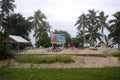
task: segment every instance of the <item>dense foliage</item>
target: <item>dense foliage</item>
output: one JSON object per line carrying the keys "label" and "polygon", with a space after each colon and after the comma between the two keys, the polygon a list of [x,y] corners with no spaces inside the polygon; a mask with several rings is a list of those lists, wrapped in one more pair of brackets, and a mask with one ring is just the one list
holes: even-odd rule
{"label": "dense foliage", "polygon": [[[83,45],[86,44],[90,44],[90,46],[95,46],[99,43],[103,43],[108,47],[113,47],[113,44],[118,44],[118,49],[120,49],[120,30],[119,32],[120,28],[120,12],[117,12],[113,15],[114,17],[115,18],[109,21],[110,25],[108,25],[107,21],[108,15],[104,15],[106,14],[102,11],[100,13],[99,11],[95,11],[94,9],[92,10],[88,10],[88,14],[84,14],[84,13],[79,17],[75,25],[77,26],[78,33],[77,37],[82,38]],[[106,29],[110,32],[109,35],[105,35],[104,33],[104,29]],[[99,12],[99,14],[97,13]]]}
{"label": "dense foliage", "polygon": [[27,20],[19,13],[17,14],[13,14],[10,16],[6,18],[5,17],[5,22],[2,23],[2,24],[5,28],[4,33],[11,35],[16,35],[21,36],[26,39],[29,40],[29,33],[31,29],[31,23]]}
{"label": "dense foliage", "polygon": [[[39,46],[48,47],[49,45],[49,44],[50,40],[48,36],[48,32],[50,32],[50,29],[51,27],[47,21],[46,22],[47,17],[39,10],[38,10],[33,14],[35,15],[28,18],[28,19],[32,24],[32,28],[34,31],[34,35],[33,35],[35,38],[36,44],[35,42],[36,47],[41,47]],[[45,42],[40,42],[40,41],[44,41]],[[48,45],[46,45],[47,43]]]}
{"label": "dense foliage", "polygon": [[43,32],[43,33],[39,39],[40,40],[36,41],[35,45],[37,46],[35,47],[41,47],[39,46],[44,47],[46,47],[44,48],[49,47],[51,46],[50,37],[49,37],[47,32]]}
{"label": "dense foliage", "polygon": [[1,23],[5,22],[5,18],[10,16],[10,14],[12,14],[14,10],[14,9],[16,6],[14,4],[14,0],[1,0],[0,3],[0,59],[4,59],[8,58],[9,55],[8,54],[11,47],[12,46],[8,43],[7,39],[8,35],[5,31],[5,29],[6,27]]}
{"label": "dense foliage", "polygon": [[109,28],[110,33],[109,36],[110,37],[112,38],[112,42],[115,44],[118,44],[118,49],[120,49],[120,12],[116,12],[113,16],[114,16],[114,19],[112,20],[110,20],[111,26]]}

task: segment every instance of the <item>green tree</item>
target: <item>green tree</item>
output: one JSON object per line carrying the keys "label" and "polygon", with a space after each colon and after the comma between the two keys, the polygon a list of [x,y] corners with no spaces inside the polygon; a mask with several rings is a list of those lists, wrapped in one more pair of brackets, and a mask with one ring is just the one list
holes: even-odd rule
{"label": "green tree", "polygon": [[2,27],[1,23],[3,22],[5,16],[9,16],[11,11],[12,12],[13,12],[15,7],[17,7],[13,4],[14,2],[14,0],[3,0],[1,1],[0,2],[0,6],[1,10],[0,13],[1,11],[0,16],[0,28],[1,30],[0,31],[2,31],[4,26]]}
{"label": "green tree", "polygon": [[87,25],[89,25],[87,27],[88,31],[85,31],[88,33],[86,35],[91,42],[90,43],[91,46],[95,46],[96,42],[97,44],[97,39],[101,40],[100,35],[101,37],[101,35],[98,30],[99,26],[100,26],[99,23],[99,19],[97,15],[98,11],[95,11],[94,9],[92,10],[88,10],[89,13],[87,15],[87,23],[88,21]]}
{"label": "green tree", "polygon": [[83,13],[78,19],[75,25],[77,26],[77,29],[79,33],[82,29],[83,33],[82,35],[83,37],[83,42],[82,40],[83,44],[84,47],[84,45],[86,40],[85,37],[85,29],[87,26],[87,18],[85,14]]}
{"label": "green tree", "polygon": [[77,37],[70,39],[72,40],[71,44],[77,46],[75,47],[79,47],[83,48],[83,37],[81,34],[82,37]]}
{"label": "green tree", "polygon": [[[31,29],[31,23],[27,20],[19,13],[17,14],[13,14],[5,19],[5,22],[1,24],[5,27],[4,33],[10,35],[16,35],[21,36],[28,40],[29,38],[29,33]],[[11,24],[11,25],[10,26],[10,24]]]}
{"label": "green tree", "polygon": [[[98,17],[98,11],[95,11],[94,9],[92,10],[88,10],[88,14],[84,14],[84,12],[78,19],[78,20],[75,25],[77,25],[77,26],[78,33],[81,33],[80,31],[82,30],[83,34],[82,34],[83,36],[83,43],[85,44],[89,43],[91,47],[92,46],[96,46],[95,45],[99,39],[100,42],[101,40],[101,35],[99,30],[102,29],[101,32],[103,32],[104,28],[104,27],[106,24],[105,23],[107,16],[104,16],[104,12],[100,12],[100,14]],[[80,35],[81,37],[81,34],[77,34]]]}
{"label": "green tree", "polygon": [[110,34],[109,35],[113,40],[111,41],[115,44],[118,44],[118,49],[120,49],[120,12],[117,12],[113,15],[115,19],[110,20],[111,26],[109,28]]}
{"label": "green tree", "polygon": [[34,16],[29,17],[28,20],[30,20],[32,23],[32,28],[36,30],[37,29],[40,27],[41,27],[42,23],[46,21],[43,21],[47,18],[46,17],[40,10],[38,10],[34,12]]}
{"label": "green tree", "polygon": [[51,45],[50,41],[50,37],[48,36],[47,32],[43,32],[43,33],[39,39],[36,43],[36,45],[35,43],[36,47],[41,47],[39,46],[46,47],[50,47]]}
{"label": "green tree", "polygon": [[97,40],[101,41],[101,37],[100,39],[101,34],[99,33],[97,29],[93,29],[93,27],[90,27],[87,32],[86,35],[87,43],[90,43],[90,46],[94,47],[95,45],[96,43],[97,45]]}
{"label": "green tree", "polygon": [[84,48],[84,40],[83,33],[85,37],[84,31],[82,30],[80,30],[77,35],[76,38],[81,40],[78,41],[80,41],[79,44],[80,46],[81,44]]}
{"label": "green tree", "polygon": [[104,35],[105,42],[104,42],[107,47],[113,47],[112,39],[108,36],[106,35]]}
{"label": "green tree", "polygon": [[106,21],[108,17],[108,15],[105,15],[103,11],[102,10],[99,14],[99,16],[98,16],[100,21],[99,24],[100,22],[100,27],[99,27],[101,31],[102,37],[102,41],[103,43],[105,38],[104,35],[104,30],[105,28],[108,29],[108,25]]}
{"label": "green tree", "polygon": [[57,34],[66,34],[66,41],[65,45],[67,48],[68,45],[68,43],[69,45],[71,41],[71,37],[70,34],[66,31],[60,30],[56,30],[52,33]]}
{"label": "green tree", "polygon": [[[3,31],[5,30],[5,26],[2,25],[2,22],[5,22],[4,19],[5,18],[11,14],[11,12],[13,12],[15,7],[17,7],[13,4],[14,2],[14,0],[0,0],[0,51],[1,55],[0,53],[0,58],[4,58],[8,55],[5,54],[8,53],[10,47],[8,43],[7,42],[7,34]],[[10,23],[9,25],[11,25]]]}
{"label": "green tree", "polygon": [[16,7],[13,3],[14,3],[14,0],[4,0],[0,1],[0,6],[2,10],[1,11],[1,17],[5,15],[8,15],[9,17],[9,13],[14,11],[15,6]]}
{"label": "green tree", "polygon": [[32,24],[32,29],[34,29],[34,35],[33,35],[35,38],[36,43],[35,43],[37,46],[37,42],[41,40],[41,38],[45,37],[43,36],[45,32],[46,32],[46,33],[50,31],[51,26],[49,24],[46,20],[46,16],[39,10],[38,10],[33,14],[35,15],[28,18],[28,19]]}

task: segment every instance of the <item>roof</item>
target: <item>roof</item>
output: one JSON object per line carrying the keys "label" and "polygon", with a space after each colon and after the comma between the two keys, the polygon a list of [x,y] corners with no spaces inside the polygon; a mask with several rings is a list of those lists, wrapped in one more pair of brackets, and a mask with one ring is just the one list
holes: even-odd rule
{"label": "roof", "polygon": [[29,41],[28,41],[22,37],[20,36],[13,35],[9,35],[9,37],[13,42],[20,43],[29,43]]}

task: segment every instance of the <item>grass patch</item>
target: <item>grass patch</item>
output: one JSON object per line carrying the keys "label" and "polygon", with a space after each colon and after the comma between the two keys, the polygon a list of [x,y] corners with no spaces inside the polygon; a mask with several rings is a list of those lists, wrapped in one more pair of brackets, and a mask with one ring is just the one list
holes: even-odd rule
{"label": "grass patch", "polygon": [[107,57],[110,56],[110,52],[108,50],[104,50],[106,51],[103,51],[102,55]]}
{"label": "grass patch", "polygon": [[115,52],[103,51],[102,55],[107,56],[109,56],[118,57],[120,61],[120,52]]}
{"label": "grass patch", "polygon": [[11,59],[6,59],[8,60],[0,60],[0,67],[2,68],[9,67],[11,63]]}
{"label": "grass patch", "polygon": [[0,68],[0,80],[29,80],[31,78],[32,78],[31,80],[120,80],[120,67],[114,67],[112,68],[81,68],[65,69],[42,69],[30,68],[26,69],[18,68]]}
{"label": "grass patch", "polygon": [[115,57],[120,57],[120,52],[112,52],[111,55]]}
{"label": "grass patch", "polygon": [[67,63],[74,62],[74,61],[71,56],[67,55],[61,55],[47,56],[41,56],[37,54],[21,54],[19,55],[18,55],[15,57],[16,61],[26,63],[34,63],[38,64],[41,63],[49,63],[60,62]]}
{"label": "grass patch", "polygon": [[115,57],[118,57],[119,62],[120,60],[120,52],[112,52],[111,55]]}
{"label": "grass patch", "polygon": [[118,57],[119,63],[120,61],[120,57]]}

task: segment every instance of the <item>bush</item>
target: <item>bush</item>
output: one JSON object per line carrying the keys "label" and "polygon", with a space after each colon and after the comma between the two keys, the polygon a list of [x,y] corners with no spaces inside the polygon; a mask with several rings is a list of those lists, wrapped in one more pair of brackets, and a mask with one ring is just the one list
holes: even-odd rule
{"label": "bush", "polygon": [[67,63],[74,62],[74,61],[70,56],[66,55],[62,55],[48,56],[42,56],[35,54],[21,54],[19,55],[18,55],[15,57],[16,61],[26,63],[39,63],[37,64],[42,63],[49,63],[60,62]]}
{"label": "bush", "polygon": [[13,57],[13,55],[11,51],[10,52],[10,47],[11,47],[10,43],[0,43],[0,60],[8,59],[9,58]]}

